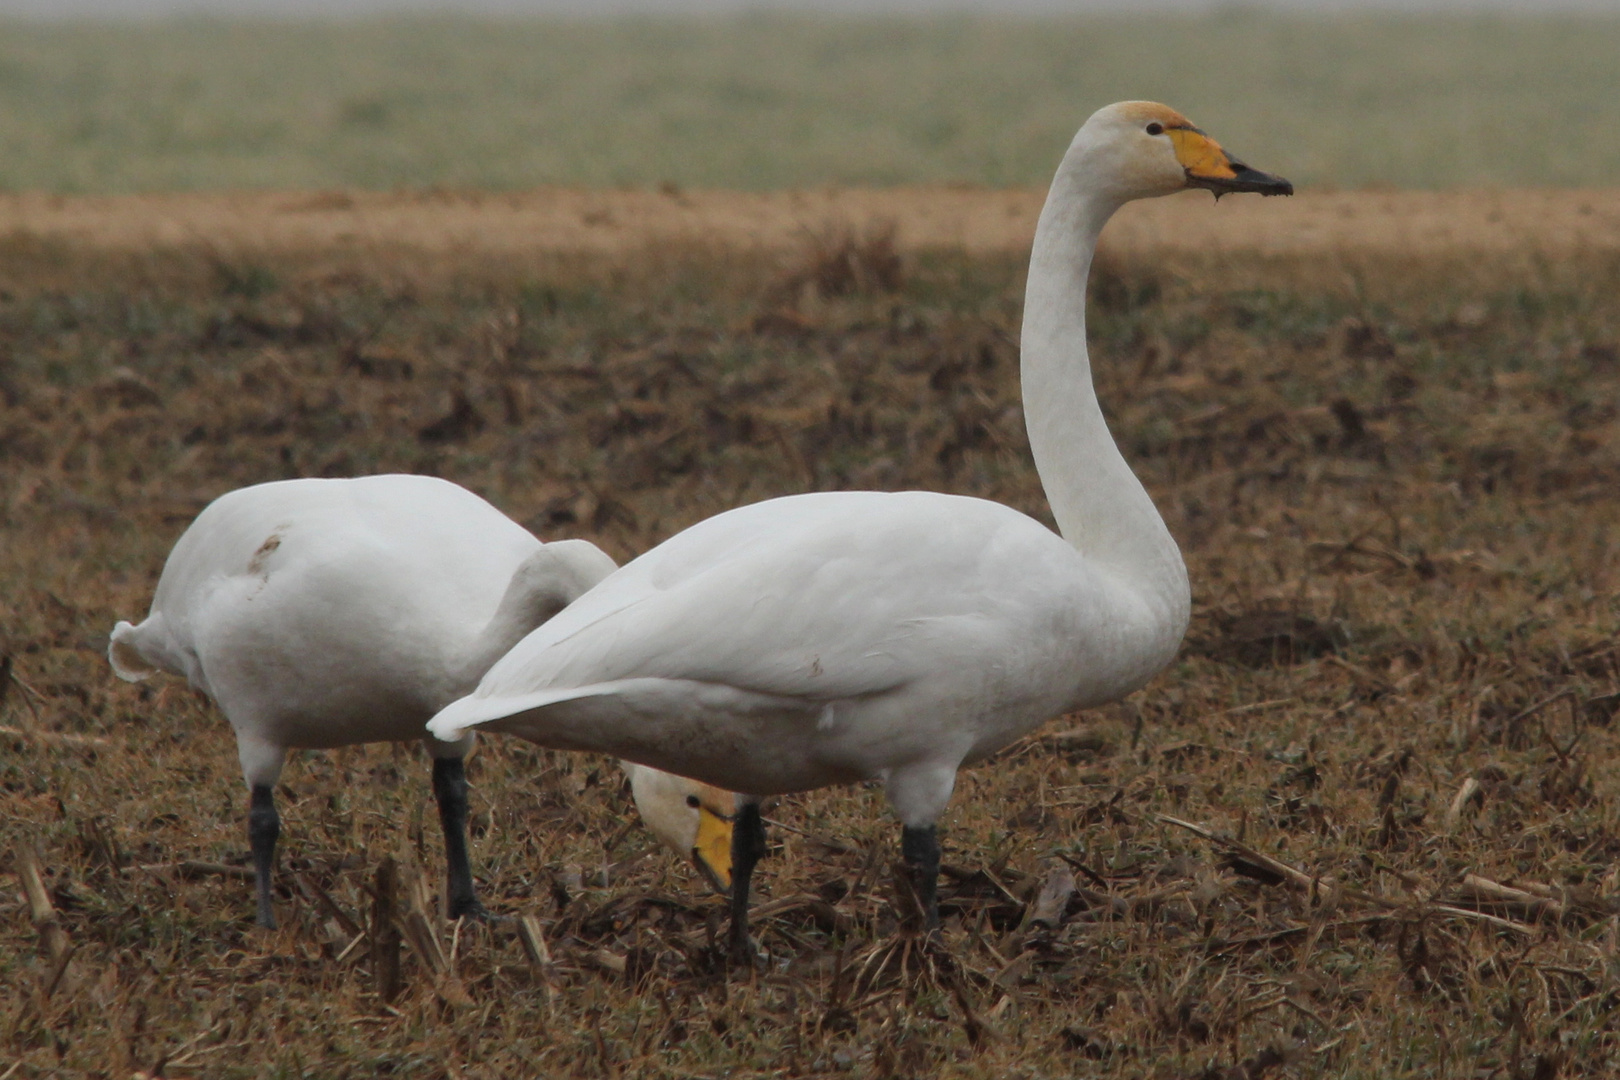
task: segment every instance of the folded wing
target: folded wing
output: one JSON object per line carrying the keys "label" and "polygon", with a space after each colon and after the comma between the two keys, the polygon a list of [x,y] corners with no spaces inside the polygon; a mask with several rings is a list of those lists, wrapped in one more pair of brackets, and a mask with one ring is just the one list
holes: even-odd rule
{"label": "folded wing", "polygon": [[935,493],[853,493],[792,497],[756,504],[706,520],[632,562],[519,643],[489,671],[476,691],[439,714],[429,727],[440,736],[520,712],[612,693],[607,685],[653,679],[721,689],[765,702],[811,708],[821,703],[879,695],[979,657],[1007,635],[1028,629],[1033,561],[1073,559],[1073,548],[1029,518],[996,503]]}

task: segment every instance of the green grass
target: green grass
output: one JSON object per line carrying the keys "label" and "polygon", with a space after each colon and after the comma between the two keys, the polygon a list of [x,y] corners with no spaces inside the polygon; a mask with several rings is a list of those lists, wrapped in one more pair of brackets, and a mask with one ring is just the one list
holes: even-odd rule
{"label": "green grass", "polygon": [[0,188],[80,192],[245,188],[678,184],[758,189],[852,183],[963,182],[996,185],[1044,183],[1060,147],[1095,106],[1138,96],[1171,102],[1256,163],[1312,185],[1607,185],[1620,173],[1620,96],[1612,92],[1620,17],[1296,17],[1234,11],[1206,16],[983,21],[968,19],[824,21],[760,16],[721,20],[522,21],[400,20],[322,24],[183,21],[118,25],[13,23],[0,26]]}

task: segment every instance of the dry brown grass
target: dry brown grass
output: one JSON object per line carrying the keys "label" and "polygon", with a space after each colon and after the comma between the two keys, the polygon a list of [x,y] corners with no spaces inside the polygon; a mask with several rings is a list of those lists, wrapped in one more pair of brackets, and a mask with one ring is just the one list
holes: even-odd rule
{"label": "dry brown grass", "polygon": [[[492,257],[524,259],[537,250],[637,257],[649,245],[719,245],[729,249],[795,249],[848,234],[870,236],[893,230],[897,244],[912,251],[943,247],[1026,257],[1045,190],[957,186],[755,192],[546,188],[500,194],[474,191],[265,193],[247,192],[79,197],[0,192],[0,235],[128,253],[195,244],[238,259],[318,251],[347,266],[371,252],[431,252],[436,277],[462,263]],[[1125,208],[1109,228],[1111,243],[1131,251],[1293,254],[1321,259],[1325,252],[1407,258],[1418,256],[1453,258],[1464,248],[1499,256],[1539,251],[1558,258],[1574,252],[1610,251],[1620,245],[1620,189],[1440,192],[1308,190],[1288,200],[1223,200],[1214,212],[1204,191],[1135,203]]]}
{"label": "dry brown grass", "polygon": [[[887,875],[896,833],[875,790],[829,790],[782,801],[758,909],[768,971],[727,977],[709,948],[720,910],[691,874],[651,848],[609,764],[491,738],[474,758],[474,862],[493,907],[535,919],[550,961],[535,964],[516,933],[435,925],[437,839],[422,753],[388,745],[297,756],[285,775],[280,932],[253,929],[241,784],[228,731],[207,703],[177,683],[118,685],[101,656],[112,620],[142,612],[169,544],[210,496],[274,477],[411,469],[469,484],[545,536],[587,535],[622,558],[715,511],[781,492],[847,487],[922,487],[987,495],[1045,517],[1017,409],[1016,350],[1022,255],[904,249],[900,275],[859,229],[802,256],[662,246],[604,256],[399,254],[186,247],[116,253],[55,238],[13,237],[0,264],[0,609],[7,657],[0,776],[7,893],[0,901],[0,1074],[112,1076],[749,1076],[1536,1077],[1616,1073],[1617,786],[1620,563],[1620,254],[1599,242],[1545,256],[1433,246],[1416,259],[1336,246],[1114,245],[1093,283],[1093,356],[1115,430],[1185,548],[1195,586],[1195,626],[1180,661],[1126,704],[1060,720],[964,777],[945,821],[949,957],[877,954],[894,926]],[[401,866],[402,989],[389,1005],[374,990],[394,946],[362,940],[379,863]]]}

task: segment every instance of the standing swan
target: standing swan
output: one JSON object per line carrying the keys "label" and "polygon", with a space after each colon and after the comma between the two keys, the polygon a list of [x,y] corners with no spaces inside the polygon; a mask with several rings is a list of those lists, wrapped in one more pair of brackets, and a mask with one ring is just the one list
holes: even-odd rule
{"label": "standing swan", "polygon": [[[184,533],[167,559],[148,618],[137,626],[120,621],[111,634],[109,659],[118,676],[135,682],[160,669],[184,676],[216,702],[234,727],[250,797],[249,834],[255,867],[258,924],[274,928],[270,880],[280,825],[272,794],[288,750],[424,738],[423,725],[439,708],[471,689],[497,657],[617,568],[610,557],[585,540],[542,543],[483,499],[452,483],[426,476],[392,475],[352,479],[302,479],[263,484],[230,492],[210,504]],[[729,882],[731,795],[637,766],[629,769],[638,805],[659,839],[694,857],[707,878],[721,887]],[[467,786],[462,762],[472,738],[450,743],[427,739],[434,758],[432,778],[448,860],[448,904],[451,917],[481,916],[466,849]]]}
{"label": "standing swan", "polygon": [[1249,169],[1165,105],[1129,101],[1098,110],[1079,131],[1057,171],[1037,227],[1027,284],[1021,378],[1032,453],[1062,536],[1001,503],[936,493],[818,493],[778,499],[733,510],[692,526],[627,565],[496,662],[472,694],[446,707],[428,725],[439,738],[455,739],[476,726],[511,733],[552,748],[600,750],[746,793],[733,836],[732,949],[747,953],[746,908],[750,874],[765,845],[757,801],[763,796],[879,777],[903,826],[902,851],[929,926],[937,925],[938,817],[948,802],[959,766],[982,759],[1054,715],[1114,700],[1141,686],[1175,655],[1188,621],[1190,587],[1178,547],[1108,431],[1091,382],[1084,318],[1087,275],[1100,231],[1124,202],[1194,188],[1290,195],[1288,181]]}

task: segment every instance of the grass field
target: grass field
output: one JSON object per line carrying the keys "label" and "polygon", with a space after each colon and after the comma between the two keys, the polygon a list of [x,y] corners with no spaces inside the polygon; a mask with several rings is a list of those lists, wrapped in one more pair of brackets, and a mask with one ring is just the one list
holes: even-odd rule
{"label": "grass field", "polygon": [[[1465,245],[1401,259],[1320,248],[1112,246],[1093,283],[1093,353],[1110,422],[1188,556],[1195,620],[1181,659],[1127,703],[1056,722],[963,777],[944,822],[948,964],[880,968],[873,957],[894,931],[888,881],[896,834],[876,790],[834,790],[782,800],[757,910],[768,970],[727,976],[709,948],[722,906],[638,828],[612,764],[490,738],[472,759],[474,866],[493,907],[538,920],[550,961],[535,964],[511,933],[436,924],[438,841],[421,752],[384,746],[295,756],[283,780],[281,931],[252,928],[242,788],[229,731],[207,703],[175,681],[117,684],[102,658],[108,628],[143,611],[170,543],[210,497],[271,477],[413,470],[468,483],[544,536],[585,535],[625,558],[705,515],[773,494],[815,489],[920,487],[988,496],[1046,517],[1023,435],[1015,376],[1023,254],[904,248],[898,271],[874,239],[752,251],[660,245],[596,255],[358,253],[341,245],[246,256],[187,246],[123,250],[17,235],[0,252],[0,645],[13,677],[1,683],[0,1073],[10,1076],[617,1076],[1336,1078],[1613,1076],[1620,1067],[1620,815],[1613,769],[1620,719],[1620,259],[1613,245],[1482,259]],[[398,859],[430,932],[403,955],[405,989],[389,1004],[377,996],[368,889],[384,856]],[[59,929],[33,927],[21,882],[32,850]]]}
{"label": "grass field", "polygon": [[977,21],[967,19],[818,21],[788,19],[567,21],[386,21],[322,24],[185,21],[120,25],[11,23],[0,28],[0,189],[84,192],[427,186],[520,189],[542,184],[692,186],[757,189],[900,183],[1042,184],[1080,120],[1106,102],[1139,96],[1177,104],[1243,154],[1263,160],[1301,184],[1425,186],[1611,185],[1620,173],[1620,98],[1612,92],[1620,17],[1303,17],[1234,11],[1210,16]]}

